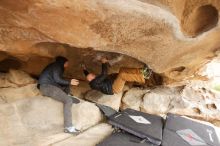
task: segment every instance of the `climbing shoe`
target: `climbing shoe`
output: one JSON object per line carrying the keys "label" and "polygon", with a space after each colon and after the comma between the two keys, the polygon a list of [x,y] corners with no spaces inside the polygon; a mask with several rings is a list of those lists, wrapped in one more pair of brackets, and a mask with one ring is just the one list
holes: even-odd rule
{"label": "climbing shoe", "polygon": [[141,73],[143,74],[145,79],[149,79],[152,74],[152,71],[145,63],[144,68],[141,69]]}
{"label": "climbing shoe", "polygon": [[67,133],[72,134],[76,134],[80,132],[80,130],[78,130],[73,126],[69,127],[64,128],[64,132]]}
{"label": "climbing shoe", "polygon": [[73,103],[77,104],[80,103],[80,100],[76,97],[70,94],[68,94],[69,98],[70,96],[71,98],[73,102]]}

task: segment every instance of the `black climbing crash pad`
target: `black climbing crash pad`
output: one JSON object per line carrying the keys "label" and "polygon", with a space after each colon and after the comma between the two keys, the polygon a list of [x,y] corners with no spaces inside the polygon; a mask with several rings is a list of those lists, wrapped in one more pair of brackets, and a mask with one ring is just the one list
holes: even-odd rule
{"label": "black climbing crash pad", "polygon": [[96,105],[104,115],[108,118],[117,113],[119,113],[117,111],[112,108],[108,106],[103,105],[96,103]]}
{"label": "black climbing crash pad", "polygon": [[128,133],[124,132],[118,132],[114,133],[108,137],[103,141],[97,145],[95,146],[156,146],[150,143],[148,143],[137,137]]}
{"label": "black climbing crash pad", "polygon": [[123,130],[138,137],[142,139],[145,139],[150,142],[156,145],[160,145],[162,142],[162,136],[163,122],[163,118],[155,115],[148,114],[138,111],[131,109],[127,109],[123,111],[113,115],[109,117],[109,124],[113,125],[115,127]]}
{"label": "black climbing crash pad", "polygon": [[200,123],[192,120],[188,118],[172,114],[168,114],[166,121],[165,127],[163,133],[163,139],[162,146],[220,146],[220,143],[217,136],[216,132],[214,128],[205,124]]}

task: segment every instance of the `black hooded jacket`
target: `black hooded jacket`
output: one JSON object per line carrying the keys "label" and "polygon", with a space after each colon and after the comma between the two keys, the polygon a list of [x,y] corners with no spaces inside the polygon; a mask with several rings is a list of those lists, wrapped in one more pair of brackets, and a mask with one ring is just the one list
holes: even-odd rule
{"label": "black hooded jacket", "polygon": [[97,76],[94,80],[92,80],[89,84],[92,89],[100,91],[105,94],[109,95],[113,95],[114,94],[112,89],[113,81],[114,83],[114,78],[110,77],[112,76],[107,74],[108,70],[108,64],[104,63],[106,64],[102,64],[102,70],[101,74]]}
{"label": "black hooded jacket", "polygon": [[48,65],[42,72],[39,78],[38,83],[38,87],[42,84],[48,84],[53,85],[59,87],[69,86],[70,85],[70,81],[68,81],[62,78],[64,71],[64,65],[66,61],[69,61],[66,58],[62,57],[57,57],[55,62]]}

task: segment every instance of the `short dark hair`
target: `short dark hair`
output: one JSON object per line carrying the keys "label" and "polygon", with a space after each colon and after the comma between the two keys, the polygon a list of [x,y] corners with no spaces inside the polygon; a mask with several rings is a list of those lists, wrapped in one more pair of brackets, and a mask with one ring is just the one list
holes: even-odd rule
{"label": "short dark hair", "polygon": [[86,76],[90,73],[89,72],[88,70],[83,70],[84,75]]}
{"label": "short dark hair", "polygon": [[66,61],[67,63],[68,59],[62,56],[57,56],[56,58],[56,62],[60,62],[59,63],[65,64]]}

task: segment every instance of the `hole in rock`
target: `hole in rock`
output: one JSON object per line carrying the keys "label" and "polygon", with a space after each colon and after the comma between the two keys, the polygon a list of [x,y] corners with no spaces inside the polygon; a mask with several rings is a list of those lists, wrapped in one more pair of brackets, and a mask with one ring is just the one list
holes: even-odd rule
{"label": "hole in rock", "polygon": [[202,33],[211,29],[217,25],[219,17],[218,15],[218,11],[214,6],[210,5],[206,5],[202,6],[193,11],[191,15],[189,17],[185,26],[185,31],[190,35],[193,37],[194,37]]}
{"label": "hole in rock", "polygon": [[20,69],[22,65],[22,63],[17,59],[12,57],[8,57],[10,58],[7,58],[1,61],[0,64],[0,71],[3,72],[8,72],[10,68],[11,69]]}
{"label": "hole in rock", "polygon": [[183,71],[187,68],[183,67],[185,66],[182,66],[172,69],[172,71],[182,72]]}
{"label": "hole in rock", "polygon": [[193,111],[198,114],[201,114],[201,110],[200,109],[195,107],[194,109],[193,107]]}
{"label": "hole in rock", "polygon": [[215,104],[214,103],[212,104],[206,104],[206,107],[211,110],[216,110],[217,108]]}

